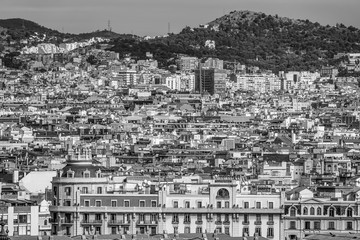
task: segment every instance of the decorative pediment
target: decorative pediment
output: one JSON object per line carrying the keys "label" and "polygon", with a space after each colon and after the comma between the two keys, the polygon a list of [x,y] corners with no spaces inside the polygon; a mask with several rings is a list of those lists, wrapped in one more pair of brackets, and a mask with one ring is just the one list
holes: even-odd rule
{"label": "decorative pediment", "polygon": [[311,199],[307,199],[300,202],[303,204],[305,203],[308,204],[317,204],[322,203],[324,202],[318,199],[312,198]]}

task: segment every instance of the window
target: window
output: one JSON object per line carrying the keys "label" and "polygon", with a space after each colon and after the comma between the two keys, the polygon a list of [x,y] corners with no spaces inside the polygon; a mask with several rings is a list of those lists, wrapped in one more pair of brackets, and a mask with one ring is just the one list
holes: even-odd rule
{"label": "window", "polygon": [[28,220],[27,215],[19,215],[18,218],[18,223],[27,223],[27,218]]}
{"label": "window", "polygon": [[269,209],[273,209],[274,206],[272,205],[274,205],[273,202],[269,202]]}
{"label": "window", "polygon": [[151,206],[153,207],[157,207],[157,202],[155,201],[151,201]]}
{"label": "window", "polygon": [[296,221],[290,221],[290,225],[289,228],[292,229],[296,229]]}
{"label": "window", "polygon": [[335,222],[330,221],[332,222],[328,222],[328,229],[331,230],[335,230]]}
{"label": "window", "polygon": [[347,208],[347,217],[352,217],[353,216],[353,212],[352,208],[348,207],[350,208]]}
{"label": "window", "polygon": [[352,224],[352,222],[346,222],[346,230],[352,230],[353,229]]}
{"label": "window", "polygon": [[224,222],[229,222],[229,214],[225,214],[225,217]]}
{"label": "window", "polygon": [[249,218],[248,214],[244,214],[244,223],[248,223],[249,222]]}
{"label": "window", "polygon": [[197,214],[197,220],[199,223],[202,222],[202,214]]}
{"label": "window", "polygon": [[102,194],[102,187],[97,187],[97,194]]}
{"label": "window", "polygon": [[73,178],[74,176],[74,172],[72,171],[68,171],[67,174],[68,179],[69,178]]}
{"label": "window", "polygon": [[256,214],[256,222],[261,222],[261,214]]}
{"label": "window", "polygon": [[96,208],[97,207],[101,207],[101,200],[96,200],[95,203]]}
{"label": "window", "polygon": [[130,207],[130,201],[129,200],[125,200],[124,203],[125,208],[126,207]]}
{"label": "window", "polygon": [[320,230],[321,228],[321,222],[319,221],[315,221],[314,224],[314,229],[316,230]]}
{"label": "window", "polygon": [[290,216],[296,216],[296,208],[295,207],[291,207],[290,210]]}
{"label": "window", "polygon": [[334,217],[335,215],[335,210],[332,206],[329,210],[329,215],[330,217]]}
{"label": "window", "polygon": [[249,208],[249,202],[244,202],[244,208],[247,209]]}
{"label": "window", "polygon": [[222,227],[217,227],[215,231],[217,232],[215,233],[222,233]]}
{"label": "window", "polygon": [[273,238],[274,236],[274,229],[271,227],[270,226],[267,230],[267,237],[269,238]]}
{"label": "window", "polygon": [[322,215],[322,212],[321,207],[318,207],[317,210],[317,215]]}
{"label": "window", "polygon": [[139,203],[139,207],[145,207],[145,201],[144,200],[140,200]]}
{"label": "window", "polygon": [[196,233],[202,233],[202,227],[196,227]]}
{"label": "window", "polygon": [[86,178],[90,178],[90,172],[89,171],[85,171],[83,174],[83,177]]}
{"label": "window", "polygon": [[224,232],[226,235],[230,235],[230,231],[229,227],[225,227],[224,230]]}
{"label": "window", "polygon": [[256,202],[256,207],[257,209],[261,209],[261,202]]}
{"label": "window", "polygon": [[184,217],[184,223],[190,223],[190,214],[185,214]]}
{"label": "window", "polygon": [[305,207],[303,209],[303,215],[308,215],[308,209],[309,208]]}
{"label": "window", "polygon": [[117,227],[111,227],[111,234],[115,234],[113,235],[117,234]]}
{"label": "window", "polygon": [[178,227],[174,227],[173,230],[174,228],[174,234],[178,234]]}
{"label": "window", "polygon": [[268,217],[268,221],[273,221],[273,214],[269,214]]}
{"label": "window", "polygon": [[184,233],[190,233],[190,227],[185,227],[184,229]]}
{"label": "window", "polygon": [[110,220],[111,222],[115,222],[116,220],[116,214],[111,214],[110,216]]}
{"label": "window", "polygon": [[305,229],[308,230],[310,229],[310,221],[305,221]]}
{"label": "window", "polygon": [[225,201],[225,208],[229,208],[230,206],[229,201]]}
{"label": "window", "polygon": [[221,214],[217,214],[216,216],[218,217],[216,217],[218,222],[221,222]]}
{"label": "window", "polygon": [[202,202],[200,200],[198,203],[197,201],[197,206],[198,208],[202,208]]}
{"label": "window", "polygon": [[176,208],[178,208],[178,201],[174,201],[173,203],[173,207]]}
{"label": "window", "polygon": [[173,214],[173,218],[172,222],[174,223],[178,223],[179,221],[178,214]]}
{"label": "window", "polygon": [[82,187],[82,191],[80,191],[84,194],[88,194],[88,187]]}
{"label": "window", "polygon": [[102,220],[101,215],[102,214],[95,214],[95,221],[101,221]]}
{"label": "window", "polygon": [[185,203],[185,208],[190,208],[190,203],[191,202],[187,201]]}
{"label": "window", "polygon": [[143,214],[139,214],[139,221],[142,222],[144,221],[145,217],[145,215]]}
{"label": "window", "polygon": [[315,211],[314,207],[311,207],[310,210],[310,215],[315,215]]}
{"label": "window", "polygon": [[65,200],[64,202],[64,206],[71,206],[71,200]]}
{"label": "window", "polygon": [[66,196],[71,196],[71,187],[66,187],[64,188]]}
{"label": "window", "polygon": [[247,227],[243,227],[243,236],[245,237],[249,236],[249,228]]}
{"label": "window", "polygon": [[217,208],[221,208],[222,204],[221,205],[221,201],[217,201]]}
{"label": "window", "polygon": [[117,200],[111,200],[111,207],[117,207]]}
{"label": "window", "polygon": [[258,234],[256,235],[261,236],[261,227],[256,227],[255,230],[255,234]]}

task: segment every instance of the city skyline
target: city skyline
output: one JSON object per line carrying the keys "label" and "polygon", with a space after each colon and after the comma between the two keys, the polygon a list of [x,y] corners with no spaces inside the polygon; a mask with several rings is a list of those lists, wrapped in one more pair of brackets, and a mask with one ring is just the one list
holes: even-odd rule
{"label": "city skyline", "polygon": [[0,14],[2,19],[11,18],[22,18],[34,21],[43,26],[65,32],[74,33],[90,32],[107,28],[110,21],[113,32],[124,33],[132,33],[140,36],[149,35],[162,35],[167,33],[169,22],[171,32],[177,33],[186,26],[196,27],[200,24],[204,24],[235,10],[247,10],[297,19],[306,19],[323,24],[335,25],[339,23],[360,28],[360,18],[356,12],[360,6],[360,2],[355,0],[347,0],[346,4],[335,0],[299,1],[279,0],[268,1],[260,0],[229,0],[221,2],[198,0],[194,2],[187,0],[182,1],[156,0],[151,1],[139,0],[124,0],[120,1],[110,0],[101,1],[89,0],[78,0],[74,1],[66,0],[61,1],[47,0],[3,0]]}

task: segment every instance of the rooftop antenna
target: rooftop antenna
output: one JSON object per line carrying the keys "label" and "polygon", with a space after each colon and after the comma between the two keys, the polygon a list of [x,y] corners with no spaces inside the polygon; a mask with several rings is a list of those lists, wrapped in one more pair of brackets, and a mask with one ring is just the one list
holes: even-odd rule
{"label": "rooftop antenna", "polygon": [[111,32],[112,31],[111,24],[110,20],[108,20],[108,31]]}

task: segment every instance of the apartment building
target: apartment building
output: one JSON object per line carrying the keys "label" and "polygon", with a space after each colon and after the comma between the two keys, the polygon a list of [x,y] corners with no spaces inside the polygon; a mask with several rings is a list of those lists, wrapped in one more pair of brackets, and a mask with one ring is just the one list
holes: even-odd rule
{"label": "apartment building", "polygon": [[317,234],[328,234],[351,233],[353,234],[358,233],[360,216],[358,207],[359,197],[359,190],[351,191],[347,193],[333,198],[315,197],[312,191],[303,187],[299,187],[286,193],[284,220],[285,230],[284,228],[285,237],[290,240],[301,239],[310,235]]}
{"label": "apartment building", "polygon": [[53,180],[54,202],[50,209],[53,221],[52,234],[64,235],[113,234],[152,234],[167,233],[171,234],[190,233],[223,233],[233,236],[263,236],[272,239],[281,239],[282,227],[281,218],[284,195],[270,192],[262,193],[251,191],[250,187],[233,180],[203,180],[198,176],[191,178],[182,178],[176,179],[172,182],[155,184],[145,177],[139,176],[114,176],[91,160],[90,151],[85,149],[73,151],[66,165]]}

